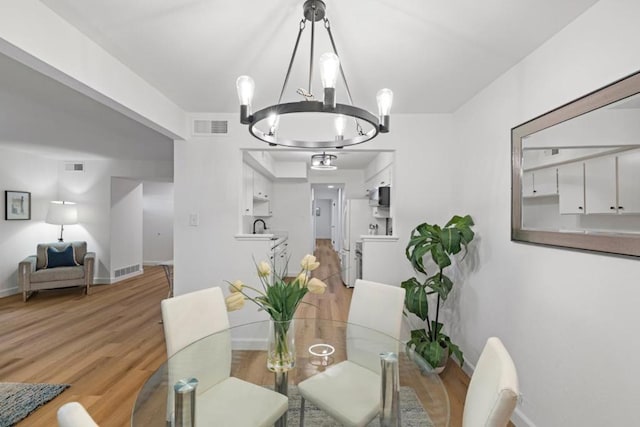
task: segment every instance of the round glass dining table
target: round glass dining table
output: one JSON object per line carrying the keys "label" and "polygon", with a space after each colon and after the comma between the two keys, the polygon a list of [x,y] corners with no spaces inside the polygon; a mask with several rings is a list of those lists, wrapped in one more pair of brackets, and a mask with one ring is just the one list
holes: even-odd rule
{"label": "round glass dining table", "polygon": [[[399,402],[400,426],[449,426],[450,409],[447,391],[439,378],[420,357],[407,352],[403,343],[385,334],[362,326],[336,321],[311,318],[296,318],[293,323],[295,354],[295,366],[283,374],[267,370],[267,337],[270,321],[266,320],[232,327],[206,337],[187,346],[175,354],[154,372],[139,391],[133,410],[131,421],[131,426],[174,426],[174,385],[203,375],[206,370],[220,369],[221,365],[230,365],[230,376],[288,394],[289,410],[275,425],[299,425],[301,399],[297,391],[297,384],[317,374],[331,370],[335,364],[348,360],[380,374],[384,391],[386,378],[381,361],[384,354],[393,354],[397,369],[394,374],[399,381],[399,392],[396,396]],[[304,407],[304,425],[308,427],[319,426],[340,426],[308,400]],[[197,425],[216,425],[216,419],[197,419]],[[198,393],[202,391],[198,386],[195,391],[195,406],[198,406]],[[370,425],[379,425],[380,420],[376,417]]]}

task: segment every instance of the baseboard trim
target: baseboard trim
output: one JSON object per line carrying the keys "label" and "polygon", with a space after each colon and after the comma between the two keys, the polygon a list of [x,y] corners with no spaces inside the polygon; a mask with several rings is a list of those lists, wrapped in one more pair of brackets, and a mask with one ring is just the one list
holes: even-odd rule
{"label": "baseboard trim", "polygon": [[6,297],[21,293],[20,292],[19,287],[15,286],[17,287],[13,287],[6,289],[0,291],[0,298],[5,297]]}

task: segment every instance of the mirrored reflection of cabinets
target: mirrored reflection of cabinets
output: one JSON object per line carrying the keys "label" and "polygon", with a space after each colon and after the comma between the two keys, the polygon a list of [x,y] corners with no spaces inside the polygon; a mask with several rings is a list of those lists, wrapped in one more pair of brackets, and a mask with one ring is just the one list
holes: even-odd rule
{"label": "mirrored reflection of cabinets", "polygon": [[[640,256],[640,71],[526,122],[512,129],[512,240],[627,255]],[[557,170],[557,195],[553,191],[553,168]]]}
{"label": "mirrored reflection of cabinets", "polygon": [[577,163],[563,165],[558,168],[559,214],[581,214],[585,212],[585,207],[584,164],[581,162]]}
{"label": "mirrored reflection of cabinets", "polygon": [[532,171],[524,172],[523,177],[523,197],[538,197],[554,195],[558,195],[558,186],[557,167],[551,167]]}

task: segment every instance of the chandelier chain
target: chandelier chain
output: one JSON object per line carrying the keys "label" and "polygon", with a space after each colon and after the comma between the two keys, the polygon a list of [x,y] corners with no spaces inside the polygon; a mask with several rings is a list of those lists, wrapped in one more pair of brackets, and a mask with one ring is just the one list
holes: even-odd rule
{"label": "chandelier chain", "polygon": [[308,89],[308,93],[313,97],[312,85],[313,69],[314,55],[315,33],[315,19],[317,11],[314,1],[312,5],[313,13],[313,19],[311,19],[311,36],[310,55],[309,74]]}

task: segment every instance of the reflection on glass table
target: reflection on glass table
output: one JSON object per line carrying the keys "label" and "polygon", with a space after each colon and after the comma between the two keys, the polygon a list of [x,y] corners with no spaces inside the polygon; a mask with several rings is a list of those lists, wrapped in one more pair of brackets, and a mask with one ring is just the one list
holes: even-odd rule
{"label": "reflection on glass table", "polygon": [[[329,370],[334,365],[346,360],[355,362],[377,374],[381,374],[383,364],[388,363],[388,352],[397,354],[397,373],[399,380],[399,393],[395,396],[399,406],[400,426],[448,426],[450,409],[447,392],[438,375],[430,372],[425,362],[411,354],[407,354],[403,344],[384,334],[367,328],[343,322],[314,319],[295,319],[295,367],[285,373],[275,374],[267,369],[267,337],[270,321],[262,321],[233,327],[227,330],[208,336],[177,353],[157,370],[146,382],[137,397],[132,414],[131,426],[149,426],[172,425],[175,417],[174,385],[180,381],[187,381],[194,377],[195,367],[210,366],[215,370],[217,349],[231,342],[232,350],[231,376],[280,391],[289,397],[289,411],[276,425],[299,425],[300,415],[300,396],[297,390],[297,384],[313,375]],[[198,405],[198,395],[207,391],[197,386],[195,392],[195,413],[196,425],[209,425],[224,426],[224,418]],[[304,411],[304,425],[308,427],[331,425],[329,416],[307,401]],[[386,375],[381,375],[381,389],[389,390],[382,378]],[[371,425],[379,425],[377,416]],[[385,399],[385,411],[387,408],[388,395]],[[387,354],[387,363],[381,354]]]}

